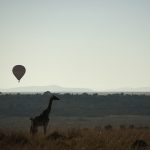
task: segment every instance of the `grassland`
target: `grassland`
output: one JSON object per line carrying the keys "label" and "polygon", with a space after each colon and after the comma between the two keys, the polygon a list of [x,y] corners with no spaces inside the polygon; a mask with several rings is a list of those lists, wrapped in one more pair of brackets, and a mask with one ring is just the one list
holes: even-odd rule
{"label": "grassland", "polygon": [[60,129],[50,130],[48,134],[45,136],[41,133],[33,137],[27,132],[0,130],[0,150],[129,150],[136,139],[137,140],[141,139],[146,142],[148,146],[146,150],[150,149],[149,147],[150,143],[150,130],[149,128],[133,129],[124,129],[126,128],[118,129],[111,129],[89,128],[81,128],[83,129],[75,128],[71,128],[69,129],[64,129],[66,130]]}

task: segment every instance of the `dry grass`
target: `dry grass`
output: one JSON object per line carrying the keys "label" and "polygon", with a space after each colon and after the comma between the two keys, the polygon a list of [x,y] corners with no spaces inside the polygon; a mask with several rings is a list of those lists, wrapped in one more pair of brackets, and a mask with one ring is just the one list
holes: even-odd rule
{"label": "dry grass", "polygon": [[[30,136],[29,133],[18,132],[12,131],[1,130],[0,133],[0,150],[129,150],[134,141],[140,139],[144,140],[149,146],[150,144],[150,129],[125,129],[121,130],[121,129],[102,130],[97,128],[91,129],[86,128],[84,129],[79,129],[75,128],[73,129],[61,130],[59,129],[51,131],[47,136],[40,134],[34,137]],[[150,149],[148,145],[147,150]]]}

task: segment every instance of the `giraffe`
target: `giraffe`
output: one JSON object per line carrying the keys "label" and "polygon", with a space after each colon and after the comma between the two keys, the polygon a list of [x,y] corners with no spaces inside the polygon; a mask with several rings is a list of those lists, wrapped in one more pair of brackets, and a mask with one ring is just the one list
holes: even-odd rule
{"label": "giraffe", "polygon": [[49,122],[49,116],[51,109],[53,100],[60,100],[59,98],[53,95],[50,97],[50,98],[48,107],[43,111],[40,115],[33,118],[30,118],[31,122],[30,132],[33,136],[34,135],[38,132],[38,128],[39,126],[43,126],[44,132],[44,134],[46,134],[46,130]]}

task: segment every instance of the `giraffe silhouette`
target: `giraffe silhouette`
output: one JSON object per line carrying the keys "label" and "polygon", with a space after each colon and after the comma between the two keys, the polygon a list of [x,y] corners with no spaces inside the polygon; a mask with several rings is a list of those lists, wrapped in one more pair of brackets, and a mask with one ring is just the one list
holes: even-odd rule
{"label": "giraffe silhouette", "polygon": [[44,134],[46,134],[46,130],[49,122],[49,116],[51,109],[53,100],[60,100],[59,98],[53,95],[53,96],[50,97],[49,104],[48,106],[40,115],[33,118],[30,118],[31,122],[30,132],[33,136],[34,135],[38,132],[38,128],[39,126],[43,126],[44,132]]}

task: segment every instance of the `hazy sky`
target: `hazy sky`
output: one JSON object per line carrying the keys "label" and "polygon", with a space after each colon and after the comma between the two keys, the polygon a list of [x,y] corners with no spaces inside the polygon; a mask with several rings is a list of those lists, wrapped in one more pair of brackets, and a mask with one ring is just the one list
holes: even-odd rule
{"label": "hazy sky", "polygon": [[[123,87],[141,87],[150,86],[150,0],[52,0],[0,0],[0,83],[0,88],[4,88],[34,85],[58,85],[66,87],[86,87],[98,90],[109,89],[113,89]],[[20,84],[11,73],[12,67],[17,64],[21,64],[25,66],[27,71]]]}

